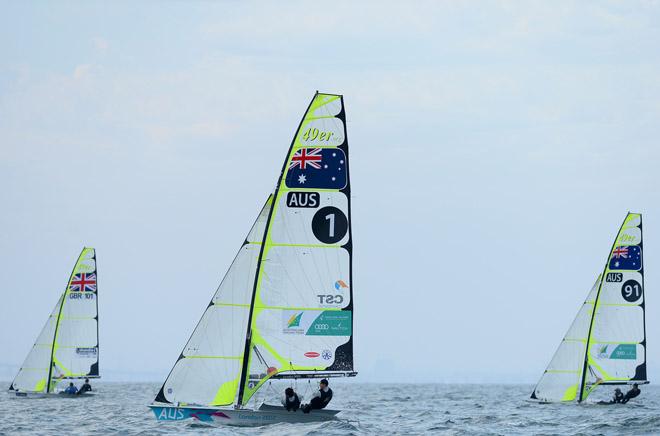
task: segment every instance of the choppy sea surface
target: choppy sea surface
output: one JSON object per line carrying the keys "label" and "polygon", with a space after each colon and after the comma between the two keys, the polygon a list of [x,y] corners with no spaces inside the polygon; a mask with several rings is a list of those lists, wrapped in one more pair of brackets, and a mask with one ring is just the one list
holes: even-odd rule
{"label": "choppy sea surface", "polygon": [[[26,434],[53,435],[119,434],[126,435],[193,434],[289,435],[400,434],[493,435],[535,434],[558,435],[660,434],[660,389],[653,386],[642,386],[642,395],[626,405],[601,406],[592,404],[576,405],[552,404],[538,404],[527,401],[532,385],[427,385],[342,383],[333,385],[335,394],[331,406],[343,410],[338,421],[308,424],[279,424],[256,428],[210,428],[190,421],[158,422],[147,407],[161,385],[152,383],[98,383],[93,384],[98,395],[86,398],[17,399],[3,393],[0,398],[0,435]],[[273,401],[278,393],[273,388],[265,390],[263,396]],[[302,383],[297,390],[309,397],[311,386]],[[598,396],[609,395],[611,389],[602,389]]]}

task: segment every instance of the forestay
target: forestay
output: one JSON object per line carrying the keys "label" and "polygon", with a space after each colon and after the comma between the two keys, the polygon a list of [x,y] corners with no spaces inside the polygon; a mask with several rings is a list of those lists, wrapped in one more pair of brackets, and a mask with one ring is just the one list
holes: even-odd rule
{"label": "forestay", "polygon": [[532,398],[547,401],[584,401],[598,385],[609,384],[646,383],[645,317],[643,263],[642,218],[640,214],[628,213],[615,240],[603,272],[595,284],[533,393]]}
{"label": "forestay", "polygon": [[99,376],[98,314],[96,257],[94,248],[84,248],[77,261],[64,292],[61,296],[9,389],[27,392],[52,392],[59,380]]}

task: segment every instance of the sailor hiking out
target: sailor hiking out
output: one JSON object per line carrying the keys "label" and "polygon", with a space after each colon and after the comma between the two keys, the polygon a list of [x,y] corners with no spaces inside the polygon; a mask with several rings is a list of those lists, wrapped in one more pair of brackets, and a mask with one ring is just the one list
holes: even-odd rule
{"label": "sailor hiking out", "polygon": [[641,391],[638,386],[638,384],[633,384],[633,387],[627,392],[623,398],[622,397],[621,403],[625,404],[631,399],[636,397],[640,395]]}
{"label": "sailor hiking out", "polygon": [[305,405],[303,408],[303,413],[308,413],[312,410],[317,409],[324,409],[332,399],[333,393],[332,389],[329,388],[327,379],[322,379],[319,384],[319,390],[313,394],[312,398],[309,404]]}
{"label": "sailor hiking out", "polygon": [[296,411],[300,408],[301,400],[298,394],[289,386],[285,391],[284,395],[281,401],[283,406],[285,407],[287,411]]}

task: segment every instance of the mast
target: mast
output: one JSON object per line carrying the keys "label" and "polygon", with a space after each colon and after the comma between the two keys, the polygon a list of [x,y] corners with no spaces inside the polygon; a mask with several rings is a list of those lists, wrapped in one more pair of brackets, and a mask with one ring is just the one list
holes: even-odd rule
{"label": "mast", "polygon": [[234,408],[240,408],[242,403],[249,364],[250,348],[252,329],[251,325],[253,316],[255,300],[263,255],[269,231],[271,221],[276,205],[282,180],[286,171],[288,160],[295,143],[299,131],[312,104],[318,94],[318,89],[304,113],[295,132],[283,164],[282,168],[272,199],[272,206],[269,212],[264,228],[264,232],[257,262],[249,311],[242,364],[237,402]]}
{"label": "mast", "polygon": [[578,403],[582,402],[586,383],[585,381],[586,373],[588,366],[588,360],[590,341],[596,312],[598,307],[599,299],[605,277],[606,272],[608,268],[611,257],[619,239],[619,236],[624,225],[627,221],[630,212],[628,212],[617,233],[611,248],[604,268],[601,274],[601,278],[596,295],[594,299],[593,309],[591,314],[589,328],[585,345],[585,351],[580,382],[580,390],[577,399]]}
{"label": "mast", "polygon": [[61,302],[56,321],[51,349],[49,365],[49,369],[46,387],[46,393],[50,393],[50,388],[52,376],[53,362],[55,344],[59,328],[60,320],[64,304],[65,304],[66,296],[68,290],[72,279],[79,262],[82,255],[85,251],[86,247],[84,247],[78,259],[74,265],[73,269],[70,275],[65,289],[61,297]]}

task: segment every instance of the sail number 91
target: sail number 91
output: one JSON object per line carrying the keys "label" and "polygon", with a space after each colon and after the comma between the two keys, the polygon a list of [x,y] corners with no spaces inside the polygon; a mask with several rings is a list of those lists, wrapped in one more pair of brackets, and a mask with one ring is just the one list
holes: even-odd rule
{"label": "sail number 91", "polygon": [[334,134],[334,132],[321,131],[317,128],[308,128],[303,135],[302,138],[306,142],[318,140],[321,141],[329,141]]}
{"label": "sail number 91", "polygon": [[624,282],[621,288],[621,292],[622,296],[626,301],[630,302],[634,302],[638,301],[641,297],[642,293],[642,288],[639,282],[635,280],[628,280]]}

